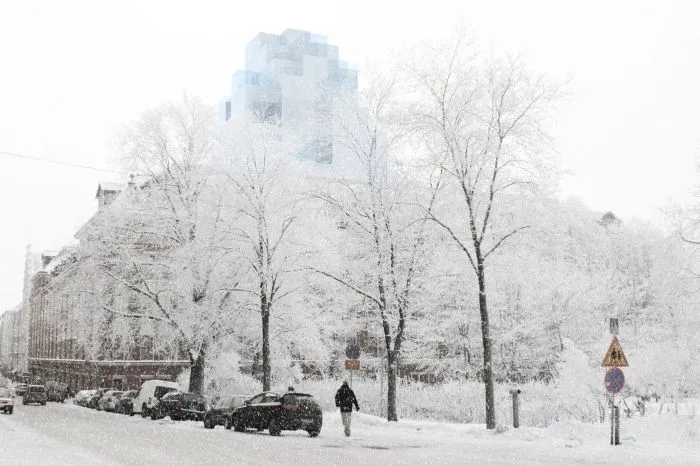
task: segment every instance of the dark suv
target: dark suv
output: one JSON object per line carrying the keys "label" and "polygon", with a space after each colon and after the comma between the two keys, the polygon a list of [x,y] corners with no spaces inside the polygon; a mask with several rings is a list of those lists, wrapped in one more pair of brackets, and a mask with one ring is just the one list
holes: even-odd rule
{"label": "dark suv", "polygon": [[235,430],[240,432],[248,428],[254,428],[258,430],[268,429],[271,436],[279,436],[282,430],[306,430],[312,438],[319,435],[322,425],[322,410],[317,401],[309,394],[294,392],[279,393],[273,392],[265,392],[255,396],[247,401],[233,412],[231,422]]}
{"label": "dark suv", "polygon": [[47,393],[45,387],[42,385],[29,385],[26,392],[23,397],[23,405],[33,403],[37,403],[42,405],[46,405],[47,401]]}
{"label": "dark suv", "polygon": [[174,392],[170,392],[161,397],[151,411],[151,418],[155,420],[169,415],[172,420],[194,420],[199,421],[203,420],[206,410],[207,402],[204,396],[192,393]]}

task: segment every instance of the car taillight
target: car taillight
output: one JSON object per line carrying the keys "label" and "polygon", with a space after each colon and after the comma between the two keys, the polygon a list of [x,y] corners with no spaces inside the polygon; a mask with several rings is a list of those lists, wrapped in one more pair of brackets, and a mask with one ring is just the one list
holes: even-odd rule
{"label": "car taillight", "polygon": [[285,410],[293,410],[297,409],[298,405],[294,404],[285,404],[281,407]]}

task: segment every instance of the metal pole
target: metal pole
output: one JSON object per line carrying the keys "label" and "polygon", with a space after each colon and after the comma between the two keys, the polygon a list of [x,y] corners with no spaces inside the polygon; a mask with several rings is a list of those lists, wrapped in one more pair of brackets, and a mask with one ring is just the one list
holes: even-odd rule
{"label": "metal pole", "polygon": [[610,440],[610,444],[614,446],[614,439],[615,419],[615,415],[614,398],[614,394],[613,392],[611,399],[611,423]]}
{"label": "metal pole", "polygon": [[619,407],[615,407],[615,445],[620,445],[620,418]]}

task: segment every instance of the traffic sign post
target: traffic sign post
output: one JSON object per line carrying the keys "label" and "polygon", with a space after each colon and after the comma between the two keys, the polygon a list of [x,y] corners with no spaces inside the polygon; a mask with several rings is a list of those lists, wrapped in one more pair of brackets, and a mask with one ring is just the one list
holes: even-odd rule
{"label": "traffic sign post", "polygon": [[354,371],[358,371],[360,368],[360,363],[359,359],[361,351],[358,345],[352,344],[348,344],[345,350],[345,354],[347,358],[345,361],[345,369],[350,371],[350,384],[352,387],[352,376]]}
{"label": "traffic sign post", "polygon": [[[615,394],[620,392],[623,388],[625,384],[625,379],[624,374],[620,367],[628,367],[628,362],[617,337],[615,334],[601,365],[609,368],[605,374],[604,383],[606,389],[611,395],[611,422],[610,445],[620,445],[620,423],[619,408],[615,404]],[[611,318],[611,333],[617,333],[617,322],[613,323]]]}

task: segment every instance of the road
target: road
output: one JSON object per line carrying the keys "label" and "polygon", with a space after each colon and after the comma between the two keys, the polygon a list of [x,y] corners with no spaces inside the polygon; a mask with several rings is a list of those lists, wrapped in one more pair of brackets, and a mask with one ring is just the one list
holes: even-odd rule
{"label": "road", "polygon": [[[283,432],[282,437],[271,437],[265,432],[238,433],[218,427],[213,430],[204,429],[201,422],[173,422],[168,419],[159,421],[95,411],[69,404],[50,403],[45,406],[23,406],[19,402],[14,415],[0,417],[0,432],[6,430],[34,432],[36,438],[32,443],[45,442],[58,448],[84,452],[85,464],[146,465],[207,465],[211,464],[276,465],[302,464],[307,465],[425,465],[476,464],[482,465],[521,464],[661,464],[686,464],[681,459],[676,463],[662,452],[647,448],[605,446],[605,426],[593,426],[601,431],[601,439],[594,446],[578,444],[556,437],[548,430],[523,428],[499,434],[488,432],[481,426],[464,426],[425,422],[387,423],[380,419],[358,413],[354,418],[353,438],[343,437],[340,416],[336,413],[324,413],[324,426],[319,438],[311,438],[304,432]],[[42,464],[67,464],[66,460],[58,460]],[[70,464],[80,464],[81,460],[72,459]],[[38,464],[28,459],[24,464]]]}

